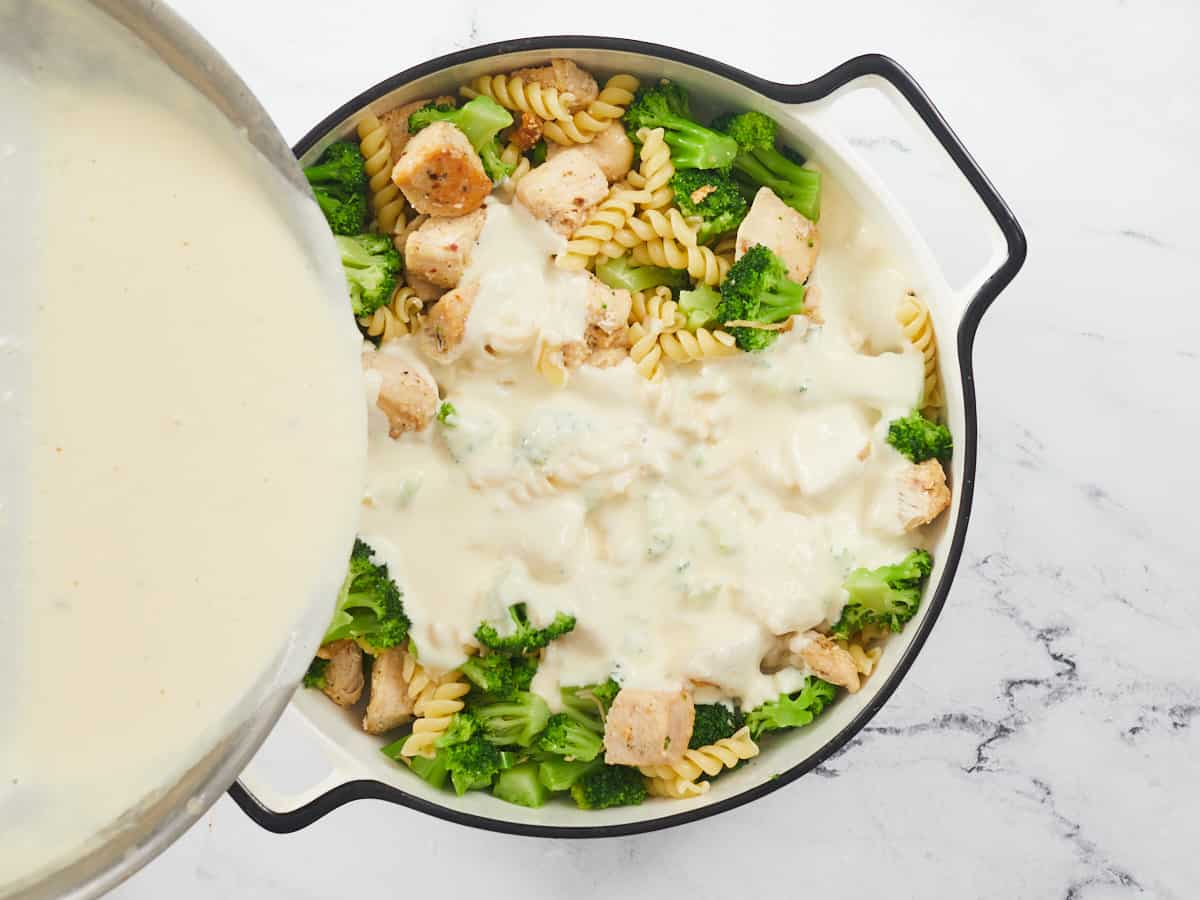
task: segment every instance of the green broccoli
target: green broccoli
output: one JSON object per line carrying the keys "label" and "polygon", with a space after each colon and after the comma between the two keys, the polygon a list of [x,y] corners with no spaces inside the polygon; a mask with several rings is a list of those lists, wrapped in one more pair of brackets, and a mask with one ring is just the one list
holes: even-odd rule
{"label": "green broccoli", "polygon": [[914,410],[909,416],[890,421],[887,438],[888,443],[913,462],[920,463],[932,458],[944,460],[950,456],[952,449],[952,435],[947,427],[924,418],[919,411]]}
{"label": "green broccoli", "polygon": [[[408,761],[412,771],[432,786],[439,789],[445,787],[449,774],[446,763],[446,754],[439,752],[432,758],[420,756],[412,757]],[[399,759],[399,750],[392,758]],[[400,743],[407,741],[406,736]]]}
{"label": "green broccoli", "polygon": [[581,809],[601,809],[618,806],[640,804],[645,798],[647,793],[643,776],[636,768],[607,765],[585,775],[570,787],[570,794]]}
{"label": "green broccoli", "polygon": [[[721,298],[716,317],[722,323],[737,321],[758,322],[769,324],[781,322],[803,310],[805,287],[789,279],[783,262],[765,245],[754,245],[730,269],[720,288]],[[779,334],[775,331],[741,326],[729,328],[741,349],[749,351],[761,350],[771,345]]]}
{"label": "green broccoli", "polygon": [[439,750],[437,755],[444,758],[444,764],[456,792],[460,797],[469,790],[486,788],[491,785],[493,779],[504,767],[505,762],[498,748],[479,734],[467,740]]}
{"label": "green broccoli", "polygon": [[367,190],[368,182],[364,166],[364,159],[357,144],[343,141],[332,144],[324,151],[315,164],[303,169],[314,195],[333,232],[340,235],[353,235],[361,231],[368,216]]}
{"label": "green broccoli", "polygon": [[540,762],[538,772],[539,779],[546,788],[554,792],[566,791],[582,778],[604,767],[603,760],[598,757],[590,761],[570,760],[560,757],[551,757]]}
{"label": "green broccoli", "polygon": [[599,734],[604,733],[604,717],[620,689],[616,681],[610,678],[604,682],[584,686],[559,688],[565,714],[573,720]]}
{"label": "green broccoli", "polygon": [[455,714],[446,730],[435,739],[435,747],[444,748],[470,740],[481,730],[481,726],[476,716],[467,709]]}
{"label": "green broccoli", "polygon": [[549,707],[541,697],[531,692],[521,691],[508,700],[490,702],[474,707],[472,711],[480,724],[482,737],[491,743],[500,746],[514,746],[529,747],[537,736],[544,730],[550,717]]}
{"label": "green broccoli", "polygon": [[539,779],[539,763],[530,761],[516,765],[501,772],[493,788],[493,794],[500,799],[513,804],[534,808],[541,807],[549,797],[549,790]]}
{"label": "green broccoli", "polygon": [[686,92],[679,84],[663,80],[659,84],[639,90],[627,109],[623,120],[629,136],[636,141],[638,130],[642,128],[664,128],[665,140],[671,151],[671,158],[676,169],[725,169],[731,165],[738,152],[737,142],[731,138],[698,124],[691,117],[689,100]]}
{"label": "green broccoli", "polygon": [[734,180],[721,172],[696,169],[685,169],[676,172],[671,181],[677,205],[685,217],[698,217],[702,220],[697,235],[700,243],[707,243],[716,237],[735,230],[748,213],[748,204]]}
{"label": "green broccoli", "polygon": [[460,671],[483,693],[493,700],[512,699],[518,692],[528,691],[537,667],[536,657],[513,656],[497,653],[492,653],[485,656],[472,656],[460,667]]}
{"label": "green broccoli", "polygon": [[476,638],[482,646],[498,653],[527,654],[546,646],[552,641],[572,631],[576,623],[575,616],[559,612],[548,626],[539,629],[531,625],[528,619],[526,604],[518,603],[509,607],[509,614],[516,627],[511,634],[501,635],[495,626],[486,622],[480,624],[475,633]]}
{"label": "green broccoli", "polygon": [[335,237],[341,256],[341,260],[348,285],[352,309],[356,316],[368,315],[389,302],[403,268],[403,260],[388,236],[375,234],[360,234],[351,236],[339,235]]}
{"label": "green broccoli", "polygon": [[563,712],[550,717],[544,731],[538,739],[537,746],[541,750],[570,759],[589,761],[594,760],[603,748],[603,741],[599,734],[588,726],[577,721]]}
{"label": "green broccoli", "polygon": [[412,113],[409,118],[409,131],[414,134],[430,124],[439,121],[447,121],[464,133],[482,160],[485,171],[494,183],[502,180],[512,172],[513,167],[504,163],[501,158],[501,149],[496,135],[503,129],[513,124],[513,115],[488,96],[477,96],[459,108],[446,104],[438,105],[432,103]]}
{"label": "green broccoli", "polygon": [[702,327],[708,327],[716,320],[717,310],[721,300],[721,294],[711,286],[704,284],[698,284],[694,289],[680,292],[678,306],[686,317],[687,329],[693,331]]}
{"label": "green broccoli", "polygon": [[756,739],[766,731],[806,726],[819,716],[836,695],[837,687],[815,676],[809,676],[801,690],[791,695],[782,694],[775,700],[763,704],[748,713],[745,718],[752,737]]}
{"label": "green broccoli", "polygon": [[632,292],[646,290],[661,285],[677,290],[687,287],[690,283],[687,271],[653,266],[632,266],[628,254],[596,262],[595,273],[597,278],[611,288],[628,290]]}
{"label": "green broccoli", "polygon": [[348,571],[339,592],[336,610],[329,627],[322,640],[322,644],[348,638],[362,641],[374,648],[383,649],[399,645],[407,638],[410,621],[404,611],[401,592],[389,576],[387,564],[377,565],[370,561],[374,550],[362,540],[356,540],[349,562]]}
{"label": "green broccoli", "polygon": [[732,137],[740,148],[733,163],[734,172],[756,185],[768,187],[784,202],[813,222],[819,220],[821,177],[819,172],[802,167],[802,159],[798,162],[790,151],[780,152],[775,146],[777,125],[771,118],[757,111],[750,111],[724,117],[713,125]]}
{"label": "green broccoli", "polygon": [[452,403],[445,401],[439,405],[436,415],[437,420],[448,427],[456,427],[457,423],[450,420],[457,417],[457,411],[455,407]]}
{"label": "green broccoli", "polygon": [[900,563],[882,566],[872,570],[858,568],[849,574],[843,584],[849,597],[840,617],[831,630],[835,636],[847,638],[861,631],[864,626],[877,625],[898,633],[919,609],[923,583],[933,567],[930,554],[922,549],[912,550]]}
{"label": "green broccoli", "polygon": [[307,688],[323,689],[327,686],[326,673],[329,664],[329,660],[318,658],[314,658],[311,662],[303,678],[303,686]]}
{"label": "green broccoli", "polygon": [[534,146],[527,151],[525,155],[529,159],[532,166],[536,166],[540,165],[546,161],[548,153],[548,146],[545,140],[541,139]]}
{"label": "green broccoli", "polygon": [[738,711],[720,703],[696,704],[694,724],[689,744],[689,749],[699,749],[731,736],[743,726],[744,718]]}

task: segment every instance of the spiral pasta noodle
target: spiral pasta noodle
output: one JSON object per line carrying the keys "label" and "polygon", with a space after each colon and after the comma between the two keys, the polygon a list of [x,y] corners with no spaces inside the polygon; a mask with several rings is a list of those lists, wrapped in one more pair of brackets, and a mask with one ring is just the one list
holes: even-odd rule
{"label": "spiral pasta noodle", "polygon": [[928,407],[941,407],[942,401],[937,366],[937,350],[936,339],[928,307],[913,292],[908,291],[897,310],[896,317],[907,339],[924,357],[924,393],[923,406]]}
{"label": "spiral pasta noodle", "polygon": [[698,749],[688,749],[678,762],[663,765],[638,767],[642,774],[651,779],[658,779],[694,782],[703,774],[712,777],[744,760],[757,756],[760,752],[758,746],[750,736],[749,727],[744,727],[733,735]]}
{"label": "spiral pasta noodle", "polygon": [[878,646],[867,649],[860,642],[847,644],[846,649],[853,660],[859,673],[864,679],[872,674],[877,665],[882,653],[883,648]]}
{"label": "spiral pasta noodle", "polygon": [[638,373],[651,382],[661,381],[665,373],[662,365],[663,351],[659,343],[659,331],[648,329],[640,323],[635,323],[629,328],[630,345],[629,354]]}
{"label": "spiral pasta noodle", "polygon": [[419,664],[411,653],[406,653],[402,673],[408,696],[413,702],[413,713],[415,717],[412,727],[412,732],[400,750],[400,755],[404,757],[422,756],[432,758],[436,753],[435,742],[448,728],[454,715],[462,710],[465,705],[461,698],[469,692],[470,687],[456,671],[436,678]]}
{"label": "spiral pasta noodle", "polygon": [[519,182],[532,168],[530,161],[521,151],[520,147],[511,140],[505,147],[501,154],[501,162],[508,166],[512,166],[512,170],[505,180],[498,185],[495,190],[507,199],[511,199]]}
{"label": "spiral pasta noodle", "polygon": [[719,285],[728,271],[730,264],[724,257],[717,256],[709,247],[684,244],[676,240],[661,237],[633,247],[632,260],[636,265],[651,265],[679,269],[686,269],[692,278],[711,286]]}
{"label": "spiral pasta noodle", "polygon": [[697,246],[697,229],[687,221],[678,208],[670,206],[664,210],[652,209],[645,210],[637,216],[629,219],[623,228],[613,233],[611,241],[612,249],[605,248],[605,255],[609,256],[620,255],[645,243],[656,240],[673,241],[688,247]]}
{"label": "spiral pasta noodle", "polygon": [[650,198],[649,192],[633,190],[628,185],[616,184],[592,213],[586,222],[573,233],[564,250],[556,256],[555,261],[560,268],[571,270],[581,270],[587,267],[596,256],[602,254],[614,256],[622,255],[620,251],[611,254],[605,253],[605,248],[612,242],[614,235],[624,227],[634,214],[637,204]]}
{"label": "spiral pasta noodle", "polygon": [[364,158],[364,167],[369,180],[370,199],[378,232],[382,234],[392,234],[405,207],[406,199],[391,179],[392,164],[391,160],[392,146],[387,134],[387,128],[374,114],[366,113],[356,124],[360,150]]}
{"label": "spiral pasta noodle", "polygon": [[672,296],[670,289],[664,286],[659,286],[651,290],[636,291],[631,294],[632,299],[630,317],[631,322],[639,324],[648,330],[656,330],[660,333],[672,332],[684,327],[686,320]]}
{"label": "spiral pasta noodle", "polygon": [[423,302],[412,288],[400,285],[395,291],[388,304],[377,309],[368,316],[359,317],[358,321],[369,337],[378,337],[382,343],[416,332],[420,326]]}
{"label": "spiral pasta noodle", "polygon": [[642,128],[636,133],[641,144],[639,168],[637,172],[630,172],[627,177],[631,186],[650,192],[651,198],[641,204],[644,209],[660,209],[670,205],[675,197],[669,182],[675,173],[675,168],[671,160],[670,149],[665,140],[665,131],[661,128],[652,129]]}
{"label": "spiral pasta noodle", "polygon": [[627,74],[620,74],[610,78],[600,93],[585,110],[578,111],[570,119],[547,122],[544,131],[546,137],[561,145],[587,143],[591,141],[613,121],[624,115],[625,109],[632,100],[640,85],[637,79]]}
{"label": "spiral pasta noodle", "polygon": [[460,89],[460,93],[469,99],[481,95],[488,96],[506,109],[530,113],[548,121],[556,120],[569,122],[573,119],[568,107],[575,100],[574,95],[531,81],[527,82],[521,77],[501,74],[493,76],[486,75],[478,77]]}
{"label": "spiral pasta noodle", "polygon": [[707,781],[696,782],[674,777],[668,778],[646,778],[647,793],[651,796],[669,799],[689,799],[707,794],[711,783]]}
{"label": "spiral pasta noodle", "polygon": [[735,355],[739,352],[734,337],[727,332],[719,330],[715,331],[699,328],[694,332],[682,330],[660,336],[659,343],[666,357],[677,363],[686,363]]}

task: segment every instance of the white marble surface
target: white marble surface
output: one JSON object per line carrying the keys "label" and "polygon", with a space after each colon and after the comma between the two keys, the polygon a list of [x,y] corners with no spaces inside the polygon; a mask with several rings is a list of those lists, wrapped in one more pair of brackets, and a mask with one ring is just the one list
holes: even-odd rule
{"label": "white marble surface", "polygon": [[[818,892],[821,897],[1194,897],[1200,876],[1193,811],[1200,798],[1200,679],[1192,657],[1200,637],[1196,532],[1200,295],[1196,288],[1200,57],[1194,54],[1200,7],[1170,0],[945,4],[931,0],[845,4],[739,3],[740,15],[698,15],[695,3],[564,4],[552,11],[451,0],[432,5],[349,2],[315,4],[178,0],[175,5],[233,61],[291,139],[358,90],[421,59],[479,42],[535,33],[612,33],[683,45],[779,80],[803,80],[860,51],[887,51],[914,72],[1011,203],[1027,229],[1031,251],[1027,267],[985,320],[976,349],[982,447],[975,515],[956,587],[923,655],[886,709],[852,745],[818,772],[748,807],[699,824],[640,837],[594,842],[547,842],[469,831],[379,803],[358,803],[291,837],[266,835],[224,799],[174,848],[115,893],[121,898],[401,896],[430,889],[444,896],[689,898]],[[917,161],[906,136],[859,122],[858,143],[882,166]]]}

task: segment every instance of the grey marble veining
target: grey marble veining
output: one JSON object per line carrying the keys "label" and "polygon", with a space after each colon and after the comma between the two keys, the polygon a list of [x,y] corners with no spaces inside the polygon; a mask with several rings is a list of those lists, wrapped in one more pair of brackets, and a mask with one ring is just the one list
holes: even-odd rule
{"label": "grey marble veining", "polygon": [[[804,80],[866,49],[888,52],[914,71],[1028,228],[1031,252],[1025,271],[987,314],[975,348],[981,431],[976,506],[958,579],[928,646],[890,703],[853,742],[811,775],[757,803],[696,825],[629,839],[579,843],[538,841],[472,832],[372,802],[345,808],[309,830],[285,838],[264,834],[224,800],[175,847],[116,893],[123,898],[246,896],[299,898],[435,892],[444,896],[705,898],[727,896],[1066,898],[1195,897],[1200,876],[1193,811],[1200,800],[1200,680],[1194,660],[1200,637],[1195,511],[1200,495],[1200,292],[1196,287],[1200,61],[1190,46],[1200,29],[1200,7],[1171,1],[941,4],[931,0],[802,8],[790,3],[743,3],[708,26],[693,4],[610,3],[539,10],[448,0],[432,8],[348,2],[305,10],[282,0],[241,4],[178,0],[175,5],[229,57],[291,138],[363,87],[429,56],[483,41],[534,33],[617,33],[686,46],[779,80]],[[849,133],[856,148],[881,168],[912,164],[934,191],[937,175],[908,135],[861,117]]]}

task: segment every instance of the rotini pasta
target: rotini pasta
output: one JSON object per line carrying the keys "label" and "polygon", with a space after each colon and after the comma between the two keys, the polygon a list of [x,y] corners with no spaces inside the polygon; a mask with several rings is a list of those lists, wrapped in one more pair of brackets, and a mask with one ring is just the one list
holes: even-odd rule
{"label": "rotini pasta", "polygon": [[514,167],[507,178],[496,190],[504,196],[511,198],[519,182],[531,169],[531,163],[516,144],[510,141],[505,147],[501,154],[501,160],[505,165]]}
{"label": "rotini pasta", "polygon": [[[556,264],[563,269],[580,270],[586,268],[596,256],[604,252],[616,233],[622,229],[634,214],[636,205],[650,198],[649,192],[635,190],[624,184],[617,184],[612,187],[607,195],[585,223],[576,230],[567,244],[565,250],[556,256]],[[620,252],[605,255],[619,256]]]}
{"label": "rotini pasta", "polygon": [[660,239],[679,243],[686,247],[694,247],[697,243],[696,228],[686,220],[678,208],[671,206],[663,210],[653,209],[645,210],[639,215],[628,220],[623,228],[613,233],[609,246],[604,249],[605,256],[617,256],[629,251],[644,243]]}
{"label": "rotini pasta", "polygon": [[432,758],[435,754],[435,743],[438,737],[446,731],[454,715],[463,709],[465,705],[461,698],[470,691],[470,687],[456,671],[439,677],[432,676],[419,664],[411,653],[406,653],[402,677],[407,687],[407,693],[412,702],[415,719],[412,726],[412,732],[399,751],[402,757],[422,756]]}
{"label": "rotini pasta", "polygon": [[656,330],[661,333],[672,332],[684,327],[685,317],[673,300],[670,289],[662,285],[650,290],[633,292],[630,315],[630,321],[641,325],[648,330]]}
{"label": "rotini pasta", "polygon": [[544,120],[570,122],[572,118],[569,108],[575,97],[534,81],[526,81],[521,77],[501,74],[493,76],[484,75],[475,79],[460,89],[460,93],[468,98],[484,95],[490,97],[506,109],[531,113]]}
{"label": "rotini pasta", "polygon": [[896,317],[910,343],[923,355],[925,376],[923,406],[927,408],[938,408],[942,403],[937,367],[937,348],[936,339],[928,307],[910,290],[905,296],[897,310]]}
{"label": "rotini pasta", "polygon": [[742,761],[753,758],[759,754],[759,747],[750,736],[749,727],[744,727],[732,736],[698,749],[688,749],[678,762],[664,765],[639,767],[642,774],[652,779],[679,780],[694,782],[703,774],[712,777]]}
{"label": "rotini pasta", "polygon": [[630,172],[628,176],[629,183],[634,187],[648,192],[651,196],[641,204],[643,209],[661,209],[673,203],[674,194],[669,182],[676,171],[671,160],[670,149],[665,141],[665,132],[662,128],[652,129],[643,128],[638,131],[637,136],[642,145],[640,152],[640,164],[637,172]]}
{"label": "rotini pasta", "polygon": [[369,337],[378,337],[381,343],[385,343],[396,338],[416,332],[420,326],[423,302],[411,288],[403,285],[397,288],[388,304],[374,311],[371,315],[360,317],[358,321]]}
{"label": "rotini pasta", "polygon": [[392,234],[407,202],[399,189],[391,180],[391,158],[392,146],[387,133],[387,128],[375,115],[368,113],[357,122],[356,129],[360,142],[360,150],[365,160],[364,167],[369,180],[370,197],[377,231],[382,234]]}
{"label": "rotini pasta", "polygon": [[665,355],[673,361],[679,363],[686,363],[735,355],[739,352],[735,340],[732,335],[724,331],[699,328],[694,332],[682,330],[660,336],[659,343]]}
{"label": "rotini pasta", "polygon": [[558,144],[565,145],[590,142],[613,121],[621,117],[639,87],[638,79],[626,74],[619,74],[609,79],[596,99],[584,110],[577,111],[571,119],[548,122],[544,129],[546,137]]}
{"label": "rotini pasta", "polygon": [[710,782],[706,781],[697,782],[675,777],[667,778],[646,778],[647,793],[651,796],[669,799],[689,799],[706,794],[710,787]]}
{"label": "rotini pasta", "polygon": [[649,330],[639,323],[635,323],[629,328],[631,345],[629,353],[637,371],[646,379],[653,382],[661,381],[664,376],[664,369],[662,365],[663,351],[659,343],[659,333],[654,330]]}
{"label": "rotini pasta", "polygon": [[877,646],[866,649],[861,643],[855,642],[847,644],[846,648],[857,668],[859,673],[864,679],[873,672],[882,654],[882,647]]}
{"label": "rotini pasta", "polygon": [[638,265],[650,265],[687,270],[690,276],[696,280],[712,286],[718,285],[724,278],[730,265],[725,258],[717,256],[709,247],[682,244],[673,239],[658,238],[636,246],[632,252],[632,261]]}

